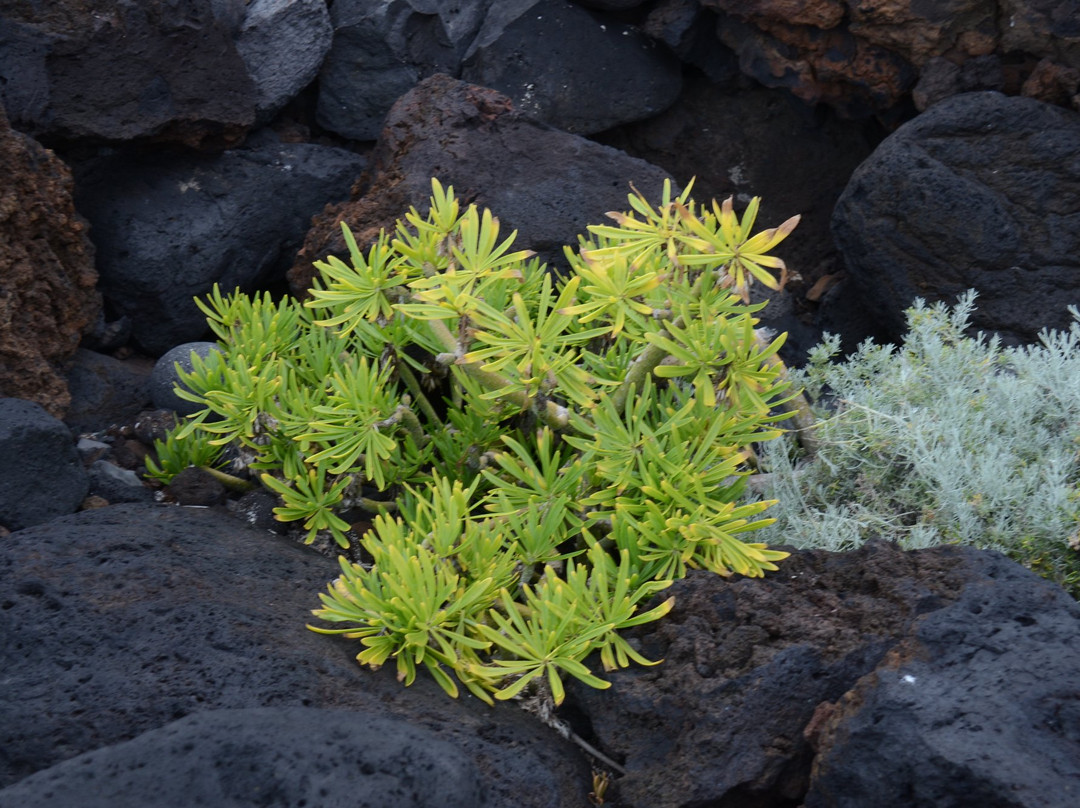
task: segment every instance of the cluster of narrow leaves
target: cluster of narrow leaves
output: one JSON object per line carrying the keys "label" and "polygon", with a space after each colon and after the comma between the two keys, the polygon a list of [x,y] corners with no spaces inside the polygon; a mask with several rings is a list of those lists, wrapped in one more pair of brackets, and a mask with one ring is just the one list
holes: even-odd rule
{"label": "cluster of narrow leaves", "polygon": [[360,640],[359,662],[376,667],[393,661],[406,684],[424,667],[451,696],[463,686],[483,700],[510,698],[536,683],[561,702],[567,674],[595,687],[607,686],[583,662],[594,651],[606,670],[647,661],[617,632],[665,615],[672,603],[645,604],[689,569],[760,576],[786,555],[744,537],[766,524],[769,502],[746,503],[741,495],[753,444],[777,436],[789,387],[776,355],[782,341],[761,338],[747,290],[753,278],[779,289],[785,268],[768,253],[798,221],[753,235],[756,199],[739,219],[729,202],[702,209],[667,185],[656,209],[635,192],[613,226],[594,226],[566,256],[572,270],[560,279],[502,235],[491,212],[462,206],[435,180],[428,214],[412,210],[364,253],[343,225],[350,261],[329,257],[306,303],[216,292],[202,305],[222,349],[204,360],[195,355],[180,394],[204,405],[170,440],[230,448],[281,500],[277,518],[302,522],[310,540],[323,533],[349,547],[351,513],[369,511],[374,521],[313,614],[330,626],[312,628]]}

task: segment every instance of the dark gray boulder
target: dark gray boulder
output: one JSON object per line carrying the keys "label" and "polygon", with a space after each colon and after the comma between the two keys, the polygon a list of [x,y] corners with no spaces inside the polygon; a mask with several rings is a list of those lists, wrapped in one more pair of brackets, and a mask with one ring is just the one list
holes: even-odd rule
{"label": "dark gray boulder", "polygon": [[34,402],[12,398],[0,398],[0,457],[5,459],[0,465],[0,525],[14,531],[74,512],[87,494],[89,485],[88,475],[79,458],[71,431],[65,424]]}
{"label": "dark gray boulder", "polygon": [[419,82],[440,72],[506,93],[521,110],[566,131],[588,134],[653,115],[672,103],[680,90],[681,68],[677,59],[662,45],[610,15],[590,12],[565,0],[514,0],[510,2],[475,0],[451,4],[422,0],[338,0],[330,7],[335,37],[319,76],[318,120],[321,126],[350,139],[375,140],[392,105]]}
{"label": "dark gray boulder", "polygon": [[56,2],[46,4],[6,3],[0,15],[0,98],[16,126],[41,138],[126,140],[149,137],[195,145],[225,145],[236,142],[252,125],[264,122],[313,80],[332,42],[326,0],[120,0],[104,4]]}
{"label": "dark gray boulder", "polygon": [[[764,579],[727,579],[697,571],[662,593],[677,599],[669,616],[626,633],[647,658],[664,662],[654,668],[633,667],[607,675],[613,686],[605,692],[574,685],[567,703],[578,732],[627,768],[611,797],[623,808],[680,808],[690,805],[780,806],[801,804],[808,788],[819,789],[814,807],[900,805],[1075,805],[1078,760],[1074,686],[1070,684],[1080,648],[1080,607],[1062,590],[996,553],[952,547],[903,552],[894,545],[877,541],[852,552],[798,551]],[[985,795],[1042,781],[1044,802],[948,801],[955,794]],[[822,729],[837,703],[850,704],[852,757],[845,723],[826,739]],[[908,664],[919,681],[921,696],[903,699]],[[991,773],[1011,771],[1016,760],[1028,768],[1022,778]],[[936,751],[928,743],[936,720],[942,724]],[[821,785],[811,785],[811,771],[821,771]],[[877,716],[896,719],[878,730]],[[891,711],[873,710],[879,696]],[[905,704],[915,709],[915,717],[904,719]],[[898,671],[898,649],[908,650]],[[915,723],[923,734],[907,731]]]}
{"label": "dark gray boulder", "polygon": [[131,419],[151,402],[149,387],[152,365],[149,361],[136,358],[121,360],[109,355],[79,347],[65,376],[72,401],[63,420],[75,433],[95,432]]}
{"label": "dark gray boulder", "polygon": [[1005,87],[1005,71],[1001,58],[994,53],[971,58],[959,65],[942,56],[931,57],[922,67],[919,80],[912,91],[912,99],[917,109],[921,111],[946,98],[963,93],[988,90],[1003,91]]}
{"label": "dark gray boulder", "polygon": [[257,90],[236,48],[233,35],[244,11],[240,0],[176,0],[170,1],[120,0],[105,5],[76,3],[6,4],[0,25],[0,100],[7,108],[13,124],[39,138],[93,138],[124,140],[151,135],[190,143],[235,138],[254,123]]}
{"label": "dark gray boulder", "polygon": [[[175,391],[179,381],[177,367],[189,373],[193,368],[192,353],[204,360],[213,352],[219,350],[218,343],[201,341],[181,344],[171,349],[161,356],[155,364],[150,379],[149,390],[154,406],[159,409],[171,410],[181,415],[190,415],[204,408],[200,405],[178,396]],[[191,390],[185,386],[184,390]]]}
{"label": "dark gray boulder", "polygon": [[589,8],[605,11],[623,11],[631,9],[644,4],[644,0],[576,0],[576,4]]}
{"label": "dark gray boulder", "polygon": [[[625,634],[642,654],[663,664],[605,673],[613,687],[601,692],[571,682],[561,717],[625,771],[608,789],[607,800],[624,808],[699,805],[965,805],[957,795],[975,795],[983,805],[1072,807],[1077,792],[1080,731],[1072,681],[1080,646],[1080,607],[1058,588],[996,553],[952,547],[907,552],[880,541],[850,553],[797,552],[765,579],[726,579],[698,571],[671,587],[677,605],[668,617]],[[316,728],[337,721],[328,710],[386,719],[384,758],[423,767],[431,758],[395,758],[395,739],[411,737],[405,723],[428,736],[439,760],[443,743],[458,749],[475,770],[481,805],[583,805],[591,776],[574,746],[511,705],[487,706],[468,696],[452,701],[426,676],[404,689],[390,667],[373,673],[355,665],[356,644],[308,632],[303,617],[337,567],[332,560],[210,509],[120,504],[14,532],[0,544],[0,658],[7,684],[0,701],[0,788],[2,806],[77,784],[89,769],[123,807],[146,795],[139,763],[157,760],[167,770],[179,738],[191,740],[196,757],[167,782],[210,788],[197,761],[243,753],[258,774],[274,766],[281,776],[255,778],[281,794],[304,794],[305,778],[349,778],[355,771],[330,771],[313,755],[282,766],[278,754],[310,744],[308,717],[288,721],[296,732],[267,730],[294,708],[310,708]],[[250,767],[232,766],[222,776],[222,788],[251,788]],[[358,749],[361,742],[347,726],[334,733],[336,749]],[[217,732],[253,740],[226,749]]]}
{"label": "dark gray boulder", "polygon": [[511,15],[490,13],[463,63],[461,79],[498,90],[511,98],[516,108],[565,131],[587,135],[609,129],[614,126],[655,116],[674,102],[681,88],[682,65],[665,46],[645,36],[636,28],[609,17],[595,15],[567,0],[540,0]]}
{"label": "dark gray boulder", "polygon": [[651,38],[666,45],[682,62],[700,69],[710,81],[718,85],[734,84],[740,76],[739,62],[736,53],[717,39],[717,20],[715,14],[704,9],[697,0],[661,0],[650,8],[642,26],[642,31]]}
{"label": "dark gray boulder", "polygon": [[821,732],[812,783],[805,801],[806,808],[900,808],[914,805],[951,806],[979,805],[994,808],[1070,808],[1080,803],[1080,695],[1074,681],[1080,665],[1080,605],[1059,588],[1039,584],[1020,574],[993,574],[967,585],[954,603],[919,620],[911,636],[891,651],[886,661],[837,702]]}
{"label": "dark gray boulder", "polygon": [[130,502],[152,502],[154,498],[153,491],[144,485],[138,475],[130,469],[124,469],[105,459],[99,459],[91,463],[88,469],[90,481],[90,494],[100,497],[110,504]]}
{"label": "dark gray boulder", "polygon": [[477,764],[459,747],[441,739],[437,733],[406,721],[361,711],[285,707],[198,712],[127,741],[82,754],[0,790],[0,808],[133,808],[204,805],[220,808],[253,808],[272,805],[295,806],[347,805],[351,808],[382,808],[393,805],[415,808],[477,808],[499,804],[488,801]]}
{"label": "dark gray boulder", "polygon": [[288,102],[315,79],[322,63],[331,46],[333,35],[329,12],[325,0],[249,0],[236,40],[236,48],[255,87],[256,123],[265,123]]}
{"label": "dark gray boulder", "polygon": [[[453,701],[427,676],[408,688],[396,681],[393,664],[375,673],[357,665],[358,644],[313,633],[305,627],[318,597],[338,571],[337,561],[267,532],[253,530],[225,513],[211,509],[128,504],[87,511],[10,534],[0,544],[0,663],[6,682],[0,697],[0,786],[7,786],[70,758],[130,740],[205,711],[302,707],[354,711],[415,725],[474,762],[478,786],[490,804],[553,808],[585,804],[590,769],[573,745],[513,705],[488,706],[469,696]],[[314,764],[294,769],[295,777],[356,777],[342,765],[330,773]],[[221,773],[228,785],[249,783],[247,769],[237,766]],[[106,756],[94,764],[99,776],[119,777],[114,758]],[[356,741],[346,733],[337,749]],[[270,751],[256,754],[264,767]]]}
{"label": "dark gray boulder", "polygon": [[205,317],[192,298],[209,293],[216,282],[226,294],[238,287],[246,291],[278,283],[292,262],[313,215],[327,203],[344,198],[366,165],[364,158],[347,150],[310,144],[280,143],[269,137],[253,147],[227,151],[218,155],[130,155],[122,152],[87,163],[77,181],[76,205],[91,222],[91,238],[96,245],[101,291],[115,313],[129,316],[134,343],[155,357],[178,344],[201,339],[207,331]]}
{"label": "dark gray boulder", "polygon": [[360,140],[373,140],[378,137],[387,113],[396,100],[410,90],[422,79],[435,73],[458,74],[463,55],[472,42],[492,4],[491,0],[472,0],[451,4],[420,0],[336,0],[330,11],[334,31],[332,47],[325,60],[319,77],[318,120],[322,126],[344,137]]}
{"label": "dark gray boulder", "polygon": [[897,339],[905,328],[903,313],[916,297],[930,301],[949,301],[969,287],[979,292],[973,327],[999,334],[1010,342],[1031,342],[1042,328],[1066,329],[1071,319],[1066,306],[1080,302],[1080,162],[1080,113],[994,92],[980,92],[954,96],[933,106],[889,136],[855,172],[835,208],[832,228],[861,305],[881,327],[884,336]]}

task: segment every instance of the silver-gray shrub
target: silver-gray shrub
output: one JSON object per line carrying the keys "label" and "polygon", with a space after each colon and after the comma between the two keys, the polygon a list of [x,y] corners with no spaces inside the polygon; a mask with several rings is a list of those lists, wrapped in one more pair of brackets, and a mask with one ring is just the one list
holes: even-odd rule
{"label": "silver-gray shrub", "polygon": [[966,335],[976,293],[964,293],[953,308],[917,302],[907,313],[908,332],[901,346],[865,344],[844,362],[831,361],[839,351],[839,340],[829,334],[797,376],[814,402],[819,419],[812,436],[818,446],[814,455],[801,452],[793,434],[763,447],[760,493],[780,501],[769,513],[778,519],[762,536],[768,543],[834,550],[852,549],[875,535],[890,539],[909,549],[942,544],[962,544],[1002,551],[1080,596],[1080,552],[1077,532],[1080,516],[1080,311],[1070,306],[1074,322],[1068,331],[1043,332],[1037,345],[1005,348],[996,338]]}

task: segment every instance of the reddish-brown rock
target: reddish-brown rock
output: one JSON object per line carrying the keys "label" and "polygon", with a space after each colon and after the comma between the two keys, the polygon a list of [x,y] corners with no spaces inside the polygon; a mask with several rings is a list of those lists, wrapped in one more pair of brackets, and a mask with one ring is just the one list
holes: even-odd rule
{"label": "reddish-brown rock", "polygon": [[1040,57],[1047,57],[1056,63],[1066,67],[1080,68],[1080,28],[1077,24],[1078,10],[1075,0],[1001,0],[999,16],[1002,39],[1002,51],[1024,52]]}
{"label": "reddish-brown rock", "polygon": [[846,9],[842,0],[702,0],[701,5],[735,14],[745,19],[769,21],[782,21],[794,25],[806,25],[824,29],[829,29],[839,24],[844,17]]}
{"label": "reddish-brown rock", "polygon": [[58,157],[30,138],[12,130],[0,106],[0,396],[34,400],[58,418],[63,416],[70,399],[61,366],[73,355],[85,330],[94,322],[102,305],[95,285],[97,278],[86,223],[78,216],[72,202],[72,180],[70,171]]}
{"label": "reddish-brown rock", "polygon": [[1046,103],[1062,106],[1070,106],[1080,112],[1080,69],[1058,65],[1046,57],[1039,62],[1023,84],[1021,94]]}
{"label": "reddish-brown rock", "polygon": [[742,71],[768,87],[786,89],[809,104],[825,103],[849,117],[863,117],[893,107],[913,87],[918,73],[902,55],[856,36],[844,24],[826,30],[808,25],[794,25],[782,19],[762,18],[745,21],[733,15],[722,18],[717,30],[719,39],[738,54]]}
{"label": "reddish-brown rock", "polygon": [[994,52],[998,38],[995,0],[938,0],[929,4],[915,0],[870,0],[866,2],[848,2],[850,9],[850,32],[860,39],[899,54],[920,69],[931,57],[946,54],[955,55],[957,61]]}
{"label": "reddish-brown rock", "polygon": [[[1045,61],[1031,78],[1025,93],[1062,106],[1071,106],[1075,92],[1069,93],[1070,70],[1080,68],[1080,32],[1075,26],[1076,4],[1071,0],[968,0],[777,0],[701,0],[701,6],[718,13],[717,37],[738,54],[741,71],[769,87],[786,89],[810,104],[824,103],[851,117],[895,113],[914,87],[916,107],[921,110],[948,96],[971,90],[997,89],[1016,95],[1040,58]],[[1000,76],[996,82],[975,81],[975,74],[985,73],[988,59],[998,65]]]}

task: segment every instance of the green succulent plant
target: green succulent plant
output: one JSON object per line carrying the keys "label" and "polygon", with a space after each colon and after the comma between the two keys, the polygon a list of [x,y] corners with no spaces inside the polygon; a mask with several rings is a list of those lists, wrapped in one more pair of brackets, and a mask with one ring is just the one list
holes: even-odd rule
{"label": "green succulent plant", "polygon": [[216,468],[220,463],[219,459],[223,451],[222,446],[211,444],[211,436],[207,433],[196,432],[185,440],[178,440],[174,429],[167,434],[164,441],[155,438],[153,443],[154,453],[145,459],[146,476],[167,484],[182,471],[189,467]]}
{"label": "green succulent plant", "polygon": [[[595,651],[606,670],[649,661],[617,632],[667,614],[672,602],[652,598],[691,568],[759,577],[787,555],[746,538],[765,524],[769,502],[744,502],[743,485],[756,444],[776,437],[794,396],[777,354],[784,338],[763,339],[747,291],[753,278],[779,289],[784,262],[766,254],[793,229],[799,217],[753,236],[756,199],[739,221],[730,201],[705,209],[666,183],[657,208],[634,190],[628,213],[610,214],[616,224],[593,227],[564,253],[571,271],[559,278],[505,236],[492,213],[461,204],[435,179],[428,213],[410,212],[363,253],[343,223],[349,261],[327,257],[306,303],[215,291],[202,306],[222,348],[204,359],[194,357],[179,394],[205,407],[181,425],[171,440],[231,445],[281,501],[277,519],[302,522],[309,542],[325,534],[352,554],[340,558],[341,574],[322,595],[314,631],[360,640],[359,662],[376,668],[393,661],[406,685],[424,668],[452,696],[462,687],[485,701],[511,698],[537,683],[560,703],[567,675],[595,687],[608,686],[584,662]],[[372,522],[357,542],[348,519],[365,510]]]}

